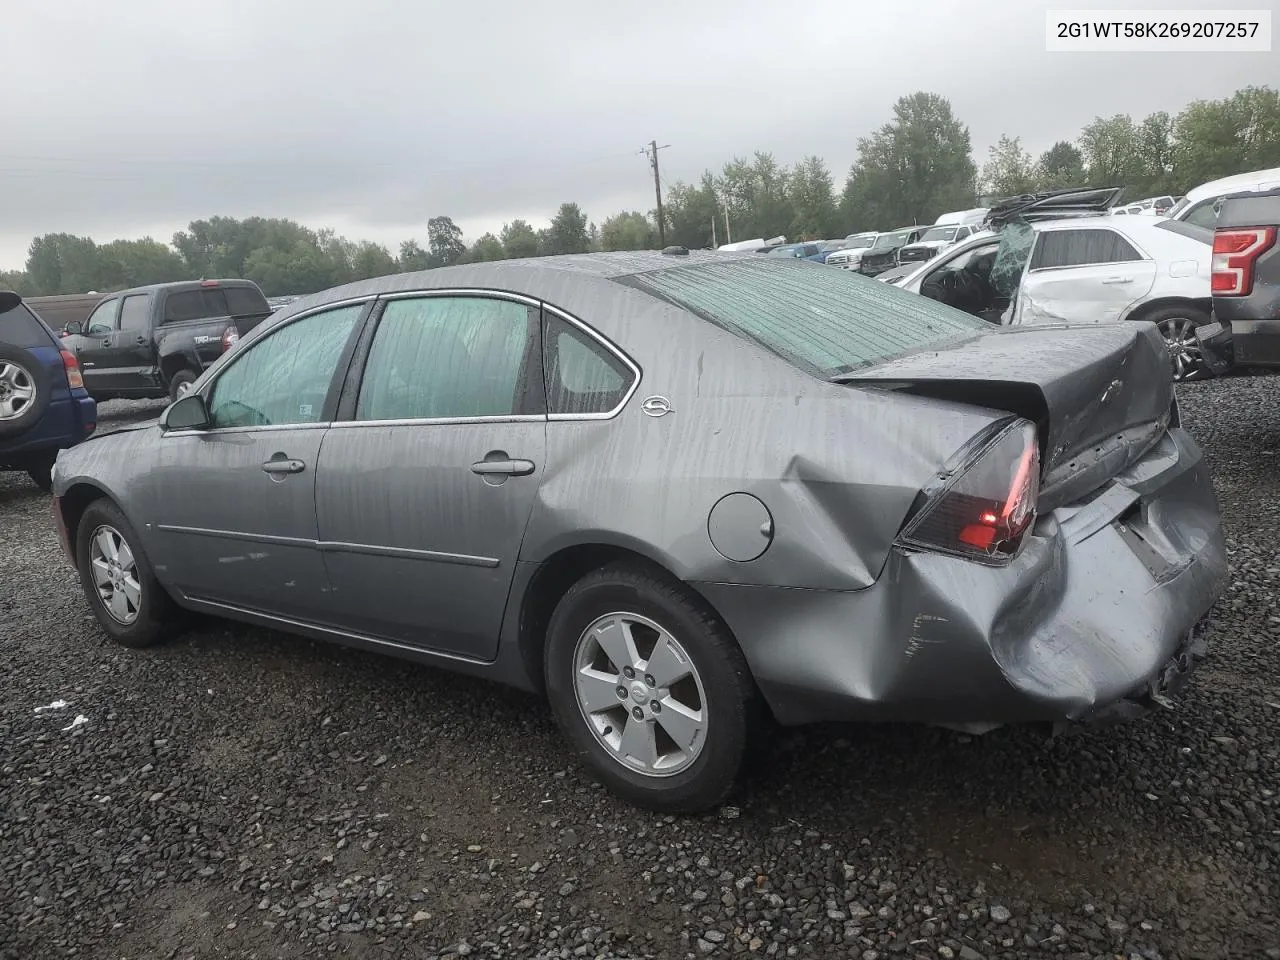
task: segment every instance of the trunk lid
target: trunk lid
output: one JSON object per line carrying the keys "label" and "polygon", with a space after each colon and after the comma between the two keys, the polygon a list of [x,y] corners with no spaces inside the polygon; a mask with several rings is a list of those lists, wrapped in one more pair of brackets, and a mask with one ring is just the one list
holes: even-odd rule
{"label": "trunk lid", "polygon": [[1042,510],[1074,500],[1092,491],[1145,454],[1166,432],[1173,416],[1174,387],[1167,349],[1157,329],[1147,322],[1084,327],[1044,326],[992,330],[973,338],[917,351],[868,368],[834,378],[835,382],[876,387],[1008,411],[1036,423],[1042,447]]}

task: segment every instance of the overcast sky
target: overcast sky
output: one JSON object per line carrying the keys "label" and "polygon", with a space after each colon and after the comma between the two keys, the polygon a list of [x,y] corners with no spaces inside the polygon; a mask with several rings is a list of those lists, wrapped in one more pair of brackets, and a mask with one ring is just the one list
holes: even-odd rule
{"label": "overcast sky", "polygon": [[891,4],[848,0],[494,0],[481,4],[403,0],[117,0],[4,0],[0,70],[0,267],[20,268],[32,236],[60,230],[104,241],[150,235],[165,241],[191,220],[215,215],[288,217],[395,248],[402,238],[424,238],[427,218],[450,214],[470,240],[516,216],[543,226],[562,201],[577,201],[596,223],[622,208],[651,209],[652,180],[640,147],[657,137],[665,179],[690,179],[736,155],[763,148],[788,164],[811,152],[824,157],[841,185],[860,138],[889,119],[894,99],[920,89],[943,94],[970,129],[979,166],[1000,134],[1018,135],[1033,153],[1076,133],[1096,115],[1177,111],[1192,99],[1222,97],[1245,85],[1277,82],[1277,54],[1046,54],[1044,11],[1068,7],[1222,7],[1222,0],[1050,4],[1036,0],[915,0]]}

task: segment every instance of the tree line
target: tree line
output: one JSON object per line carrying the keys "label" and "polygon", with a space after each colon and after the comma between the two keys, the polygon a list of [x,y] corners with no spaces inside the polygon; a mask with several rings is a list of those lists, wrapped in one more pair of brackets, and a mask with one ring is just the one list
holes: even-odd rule
{"label": "tree line", "polygon": [[[1182,193],[1197,184],[1239,172],[1280,166],[1280,93],[1267,86],[1245,88],[1224,99],[1193,102],[1175,116],[1159,111],[1137,121],[1125,114],[1095,118],[1073,141],[1061,140],[1034,158],[1015,136],[1001,136],[980,168],[974,160],[968,127],[955,116],[948,99],[921,91],[898,99],[890,121],[857,142],[857,156],[839,192],[826,162],[812,155],[789,167],[765,151],[731,159],[716,173],[708,169],[694,182],[674,181],[664,192],[665,241],[697,249],[738,239],[784,235],[793,240],[837,238],[852,232],[931,222],[941,213],[984,205],[995,198],[1070,186],[1125,186],[1127,199]],[[289,219],[216,217],[192,222],[167,245],[149,237],[98,244],[89,238],[54,232],[32,239],[23,271],[0,271],[0,286],[29,296],[115,290],[142,284],[205,277],[243,277],[256,281],[268,295],[308,293],[353,280],[462,263],[605,250],[651,249],[659,245],[655,212],[622,211],[594,224],[576,203],[563,203],[545,228],[517,219],[467,245],[460,229],[448,215],[428,219],[424,244],[408,238],[393,252],[379,243],[349,241],[330,230],[313,230]]]}

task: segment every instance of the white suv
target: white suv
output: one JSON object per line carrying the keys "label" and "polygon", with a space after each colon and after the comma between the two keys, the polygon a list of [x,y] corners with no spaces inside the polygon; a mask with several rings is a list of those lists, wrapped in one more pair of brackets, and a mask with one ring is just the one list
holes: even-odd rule
{"label": "white suv", "polygon": [[1069,219],[1011,223],[998,233],[988,230],[952,247],[891,283],[970,312],[996,324],[1089,323],[1146,320],[1157,324],[1167,340],[1177,380],[1209,376],[1195,333],[1196,327],[1209,321],[1211,306],[1210,281],[1213,234],[1194,224],[1153,217],[1076,216]]}

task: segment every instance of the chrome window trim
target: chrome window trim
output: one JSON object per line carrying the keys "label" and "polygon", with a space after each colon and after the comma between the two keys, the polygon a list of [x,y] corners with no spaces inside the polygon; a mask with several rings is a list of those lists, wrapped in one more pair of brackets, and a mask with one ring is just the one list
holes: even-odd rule
{"label": "chrome window trim", "polygon": [[379,299],[387,301],[406,299],[415,299],[433,297],[457,297],[462,296],[513,301],[536,307],[543,306],[538,299],[525,295],[497,289],[461,288],[433,288],[428,290],[400,291],[379,295]]}
{"label": "chrome window trim", "polygon": [[289,424],[275,424],[240,426],[204,429],[193,429],[171,430],[163,433],[162,440],[170,437],[223,435],[291,430],[305,430],[324,429],[333,425],[330,421]]}
{"label": "chrome window trim", "polygon": [[592,339],[629,369],[632,375],[632,380],[630,386],[619,402],[609,411],[581,414],[556,414],[548,413],[547,420],[557,422],[609,420],[614,418],[623,410],[639,388],[642,377],[642,370],[625,352],[587,324],[562,309],[544,302],[541,307],[547,312],[568,323]]}
{"label": "chrome window trim", "polygon": [[447,417],[443,418],[406,418],[382,420],[356,420],[336,421],[329,425],[333,429],[348,429],[358,427],[387,427],[490,423],[540,423],[546,421],[546,415],[512,415],[506,416]]}

